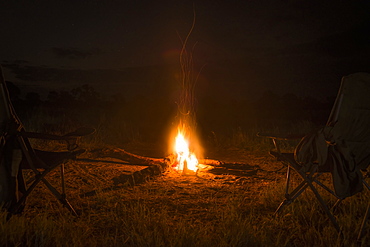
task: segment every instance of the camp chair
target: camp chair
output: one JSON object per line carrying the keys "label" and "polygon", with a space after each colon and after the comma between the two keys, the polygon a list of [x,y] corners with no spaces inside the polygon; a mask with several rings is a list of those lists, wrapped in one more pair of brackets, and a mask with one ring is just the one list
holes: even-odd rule
{"label": "camp chair", "polygon": [[[307,188],[311,189],[322,208],[327,215],[337,231],[341,233],[341,229],[332,211],[346,198],[351,196],[363,190],[363,185],[370,191],[369,184],[365,182],[362,172],[366,170],[370,163],[370,74],[362,73],[356,73],[342,78],[341,85],[326,126],[314,133],[305,136],[287,135],[257,134],[260,136],[271,138],[274,144],[274,149],[269,152],[287,167],[285,193],[285,200],[280,204],[275,213],[278,214],[283,208],[291,203],[303,193]],[[293,139],[302,138],[296,147],[294,153],[285,153],[281,151],[280,144],[282,140],[292,140]],[[323,199],[318,188],[320,187],[336,197],[337,201],[331,209]],[[365,226],[370,215],[369,205],[363,219],[358,237],[359,242],[363,235]],[[291,179],[292,171],[294,171],[302,178],[302,182],[296,187],[291,189],[292,183]],[[332,186],[326,186],[320,176],[325,173],[331,173],[332,177]]]}
{"label": "camp chair", "polygon": [[[91,133],[95,130],[91,128],[81,128],[75,131],[62,136],[36,133],[26,131],[16,113],[11,102],[6,84],[0,66],[0,128],[1,132],[0,141],[0,206],[6,209],[11,215],[22,212],[27,198],[41,181],[51,192],[72,214],[77,215],[77,213],[68,201],[66,197],[64,175],[64,162],[74,158],[85,150],[77,150],[77,142],[80,137]],[[67,142],[67,151],[63,152],[51,152],[34,149],[30,143],[29,138],[33,138],[49,140],[63,140]],[[60,191],[48,181],[46,177],[48,173],[59,166],[60,169],[61,187]],[[22,170],[30,170],[33,175],[29,182],[25,182]]]}

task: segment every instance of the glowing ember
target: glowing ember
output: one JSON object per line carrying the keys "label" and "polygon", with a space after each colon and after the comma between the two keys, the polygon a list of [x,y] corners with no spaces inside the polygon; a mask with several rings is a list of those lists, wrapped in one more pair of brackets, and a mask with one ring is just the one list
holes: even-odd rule
{"label": "glowing ember", "polygon": [[182,132],[179,130],[177,136],[175,140],[175,149],[177,156],[177,162],[174,168],[175,170],[182,171],[190,170],[194,172],[196,172],[198,168],[198,161],[194,153],[190,152],[189,147],[188,141],[185,138]]}

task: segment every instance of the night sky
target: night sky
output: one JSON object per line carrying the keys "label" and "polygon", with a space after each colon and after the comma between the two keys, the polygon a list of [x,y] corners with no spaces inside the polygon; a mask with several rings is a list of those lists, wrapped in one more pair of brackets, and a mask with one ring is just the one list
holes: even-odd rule
{"label": "night sky", "polygon": [[24,1],[13,1],[1,1],[0,6],[0,59],[6,79],[15,83],[25,92],[36,91],[45,94],[51,90],[67,90],[80,85],[89,84],[107,97],[118,92],[128,98],[143,94],[160,94],[162,89],[177,83],[178,56],[181,45],[180,37],[184,39],[192,23],[194,9],[196,14],[196,24],[189,41],[190,49],[194,44],[195,71],[204,65],[197,87],[202,95],[241,99],[256,96],[268,90],[281,94],[292,93],[301,96],[325,97],[335,95],[342,76],[355,72],[370,72],[370,1],[269,1],[263,0],[247,1],[139,1]]}

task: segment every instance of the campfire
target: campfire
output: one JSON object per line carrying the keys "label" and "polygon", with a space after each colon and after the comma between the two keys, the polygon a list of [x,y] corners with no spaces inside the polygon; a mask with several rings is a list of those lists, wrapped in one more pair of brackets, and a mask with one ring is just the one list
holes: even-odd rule
{"label": "campfire", "polygon": [[173,135],[170,141],[171,153],[176,157],[172,163],[172,166],[175,171],[182,172],[182,174],[190,175],[197,174],[199,166],[199,162],[195,152],[199,155],[202,151],[195,134],[196,126],[195,101],[195,87],[201,68],[196,74],[193,62],[193,56],[192,52],[188,52],[187,47],[188,39],[194,28],[195,23],[195,19],[194,17],[192,25],[186,37],[182,42],[182,47],[179,55],[180,63],[180,81],[179,96],[176,102],[178,109],[176,117],[179,122],[177,130],[177,134]]}
{"label": "campfire", "polygon": [[175,159],[172,166],[175,171],[182,172],[183,174],[187,174],[189,175],[194,174],[198,171],[198,167],[199,163],[197,158],[195,154],[190,148],[189,142],[190,138],[190,135],[186,132],[184,127],[179,127],[175,138],[174,145],[174,150],[173,150],[175,157]]}

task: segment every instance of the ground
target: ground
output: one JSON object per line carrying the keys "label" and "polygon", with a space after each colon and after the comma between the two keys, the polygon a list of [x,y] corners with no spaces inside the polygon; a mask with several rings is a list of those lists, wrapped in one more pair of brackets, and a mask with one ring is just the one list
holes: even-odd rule
{"label": "ground", "polygon": [[[92,246],[122,246],[122,243],[130,243],[135,246],[166,246],[186,246],[187,240],[204,247],[203,243],[222,246],[227,246],[234,241],[238,242],[233,246],[245,246],[246,241],[252,246],[270,246],[274,243],[278,246],[337,246],[338,242],[332,241],[338,234],[321,211],[317,210],[320,206],[313,201],[310,193],[303,194],[302,203],[294,203],[295,207],[291,206],[279,217],[271,217],[284,196],[285,171],[280,163],[264,151],[231,148],[208,150],[205,158],[200,160],[201,164],[197,173],[189,175],[176,172],[171,167],[171,156],[164,152],[162,146],[134,144],[119,148],[115,147],[91,148],[75,160],[65,163],[65,177],[67,198],[80,217],[73,217],[52,195],[41,182],[35,189],[27,201],[22,218],[36,222],[35,233],[31,233],[28,241],[32,241],[50,228],[51,242],[63,239],[64,235],[58,236],[60,227],[69,234],[76,235],[69,243],[75,245],[80,239],[80,234],[87,235],[82,238]],[[342,242],[349,247],[357,237],[359,222],[353,220],[358,212],[363,213],[365,208],[347,199],[342,208],[342,212],[355,208],[355,213],[342,213],[340,220],[346,233],[350,232]],[[60,178],[59,169],[54,169],[47,178],[59,188]],[[181,245],[177,245],[170,241],[181,241],[172,235],[182,231]],[[47,223],[51,222],[57,227],[43,226],[45,217]],[[292,211],[297,211],[296,217],[292,216]],[[147,241],[151,241],[152,245],[146,245]],[[291,180],[296,182],[293,175]]]}
{"label": "ground", "polygon": [[[129,195],[137,199],[141,197],[153,204],[157,205],[165,202],[177,210],[179,214],[191,211],[196,211],[203,217],[208,217],[206,215],[210,201],[217,199],[219,204],[225,203],[230,193],[241,192],[245,195],[245,203],[249,202],[265,188],[273,183],[280,180],[285,176],[283,170],[279,171],[281,164],[277,162],[265,152],[251,152],[239,149],[224,149],[208,152],[208,157],[202,160],[198,173],[193,175],[185,175],[177,172],[168,167],[168,157],[160,157],[161,153],[152,148],[146,148],[140,144],[123,149],[112,147],[91,150],[78,157],[76,161],[72,161],[66,164],[65,175],[67,190],[67,197],[78,213],[88,206],[92,206],[97,196],[106,193],[119,193],[123,195],[123,200],[130,200]],[[40,193],[36,199],[31,197],[24,212],[28,214],[35,210],[49,210],[40,206],[47,197],[51,197],[50,193]],[[59,171],[53,171],[49,179],[53,182],[58,183]],[[45,190],[41,184],[34,193]]]}

